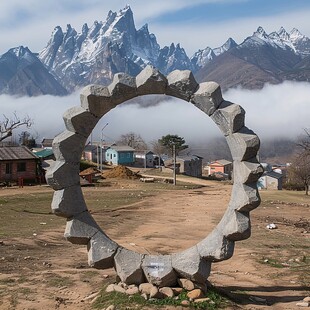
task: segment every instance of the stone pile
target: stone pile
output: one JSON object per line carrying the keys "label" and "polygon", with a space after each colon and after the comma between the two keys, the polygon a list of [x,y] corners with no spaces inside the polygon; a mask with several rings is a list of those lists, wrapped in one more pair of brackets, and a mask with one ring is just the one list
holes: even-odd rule
{"label": "stone pile", "polygon": [[171,298],[178,300],[181,293],[184,292],[186,293],[186,298],[182,302],[183,305],[187,305],[191,302],[199,303],[200,302],[208,302],[212,303],[211,298],[206,297],[207,287],[206,285],[200,285],[193,282],[184,278],[180,278],[177,280],[178,286],[166,287],[159,287],[154,285],[150,283],[142,283],[139,285],[131,284],[130,286],[123,282],[108,285],[105,292],[117,292],[129,295],[140,294],[145,300],[149,300]]}

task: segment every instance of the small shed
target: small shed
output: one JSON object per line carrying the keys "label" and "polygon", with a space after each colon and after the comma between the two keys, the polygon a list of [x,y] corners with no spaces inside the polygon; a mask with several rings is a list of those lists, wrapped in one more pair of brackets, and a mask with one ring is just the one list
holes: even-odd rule
{"label": "small shed", "polygon": [[[193,156],[176,156],[177,173],[195,177],[201,177],[202,175],[202,157],[195,155],[191,155]],[[174,159],[170,158],[163,163],[165,163],[165,167],[168,167],[172,168],[173,166],[173,160]]]}
{"label": "small shed", "polygon": [[155,166],[154,163],[154,153],[151,151],[135,151],[134,154],[135,161],[135,165],[139,167],[149,168],[153,168]]}
{"label": "small shed", "polygon": [[113,145],[106,150],[105,154],[105,158],[107,162],[112,164],[115,165],[132,165],[134,162],[134,151],[135,151],[132,147],[128,146],[121,146]]}
{"label": "small shed", "polygon": [[25,146],[12,146],[8,147],[0,147],[0,182],[22,182],[24,181],[29,182],[36,182],[41,174],[40,159],[30,150]]}
{"label": "small shed", "polygon": [[283,175],[279,173],[274,171],[269,171],[271,172],[265,172],[259,179],[257,184],[259,189],[276,190],[282,190],[283,179]]}

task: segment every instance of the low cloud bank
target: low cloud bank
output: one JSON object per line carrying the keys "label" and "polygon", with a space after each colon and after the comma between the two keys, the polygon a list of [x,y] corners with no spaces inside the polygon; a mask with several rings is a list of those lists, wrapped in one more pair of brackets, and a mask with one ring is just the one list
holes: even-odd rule
{"label": "low cloud bank", "polygon": [[[97,141],[103,137],[106,141],[117,140],[120,135],[132,131],[140,134],[145,141],[149,142],[169,133],[183,136],[188,143],[202,143],[211,137],[221,136],[220,131],[209,117],[185,101],[163,97],[163,101],[150,107],[150,99],[145,95],[146,105],[139,103],[123,104],[112,110],[102,118],[94,130],[92,136],[93,141]],[[304,128],[310,128],[310,84],[301,82],[285,82],[279,85],[267,85],[261,90],[232,89],[223,94],[225,99],[241,105],[246,111],[246,125],[255,132],[263,139],[270,139],[280,137],[293,138],[302,133]],[[9,117],[15,112],[20,116],[29,115],[34,121],[34,125],[29,131],[40,139],[44,137],[52,138],[65,129],[62,115],[68,108],[79,105],[79,92],[65,97],[42,96],[30,98],[26,97],[18,98],[5,95],[0,96],[1,113]],[[18,140],[18,130],[14,133]],[[109,125],[102,130],[107,122]]]}

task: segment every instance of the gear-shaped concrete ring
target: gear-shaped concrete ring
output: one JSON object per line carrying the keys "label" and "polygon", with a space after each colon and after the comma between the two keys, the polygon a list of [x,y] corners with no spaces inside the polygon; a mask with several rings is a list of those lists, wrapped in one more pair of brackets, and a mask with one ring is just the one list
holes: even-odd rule
{"label": "gear-shaped concrete ring", "polygon": [[[206,82],[198,84],[189,70],[175,70],[166,77],[153,67],[148,66],[135,78],[123,73],[119,73],[115,75],[112,83],[108,86],[91,85],[84,88],[80,97],[81,105],[67,110],[63,117],[67,129],[53,140],[53,149],[57,164],[47,172],[46,178],[49,185],[55,190],[52,202],[52,210],[56,215],[68,218],[64,236],[73,244],[86,244],[88,249],[88,262],[90,266],[101,269],[114,267],[120,279],[128,284],[139,284],[147,281],[158,286],[166,286],[173,285],[178,277],[184,277],[199,283],[205,282],[209,275],[212,262],[221,261],[230,258],[233,254],[235,241],[246,239],[250,236],[250,219],[249,212],[260,205],[260,200],[256,184],[263,170],[257,159],[260,142],[256,134],[244,125],[245,111],[239,105],[226,101],[222,97],[220,86],[214,82]],[[194,246],[182,252],[169,255],[150,255],[137,253],[124,248],[109,238],[97,224],[88,211],[80,185],[79,170],[80,159],[87,139],[102,116],[118,105],[132,98],[150,94],[164,94],[182,99],[191,103],[213,119],[225,136],[233,158],[233,187],[230,201],[227,209],[220,222],[208,236]]]}

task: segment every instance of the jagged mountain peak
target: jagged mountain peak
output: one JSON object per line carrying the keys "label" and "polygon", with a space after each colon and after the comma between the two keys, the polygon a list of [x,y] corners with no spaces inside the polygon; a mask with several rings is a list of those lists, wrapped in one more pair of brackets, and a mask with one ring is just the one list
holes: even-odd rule
{"label": "jagged mountain peak", "polygon": [[280,27],[279,31],[277,33],[279,37],[280,38],[286,41],[288,41],[290,39],[290,35],[289,34],[285,29],[284,27]]}
{"label": "jagged mountain peak", "polygon": [[220,56],[218,55],[222,54],[227,51],[237,46],[237,43],[231,38],[229,38],[223,45],[217,48],[214,48],[213,51],[216,56]]}
{"label": "jagged mountain peak", "polygon": [[297,28],[293,28],[290,33],[291,38],[295,37],[294,38],[300,37],[299,38],[305,37],[304,36]]}
{"label": "jagged mountain peak", "polygon": [[255,32],[254,31],[253,36],[263,39],[267,39],[268,37],[268,36],[264,29],[262,28],[264,27],[259,26]]}
{"label": "jagged mountain peak", "polygon": [[15,55],[18,59],[22,58],[23,57],[27,54],[32,55],[32,54],[28,47],[20,46],[12,48],[8,51],[8,52]]}

